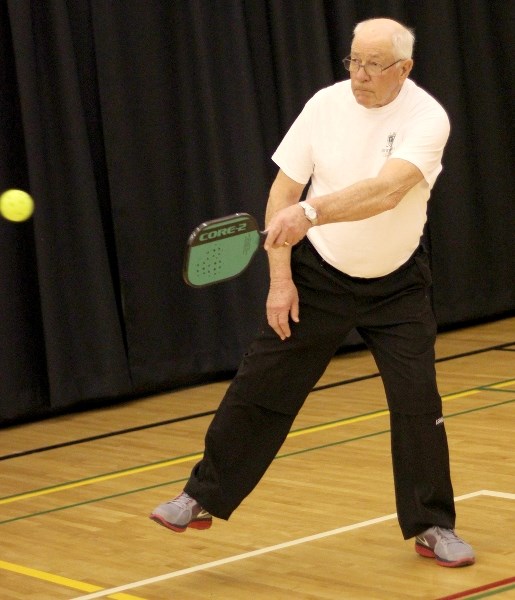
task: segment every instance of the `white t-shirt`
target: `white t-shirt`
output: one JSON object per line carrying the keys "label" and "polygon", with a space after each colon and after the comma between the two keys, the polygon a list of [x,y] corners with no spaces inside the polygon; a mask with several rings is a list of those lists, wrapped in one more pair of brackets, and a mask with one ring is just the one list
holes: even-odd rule
{"label": "white t-shirt", "polygon": [[356,102],[348,79],[321,90],[310,99],[283,139],[272,158],[285,174],[299,183],[306,183],[311,179],[308,198],[335,192],[363,179],[376,176],[388,158],[400,158],[417,165],[425,178],[411,189],[395,208],[369,218],[358,221],[333,223],[309,228],[308,237],[322,257],[330,264],[351,276],[367,278],[383,276],[393,271],[407,261],[419,244],[425,222],[430,191],[442,168],[441,159],[450,128],[447,114],[435,99],[408,79],[395,99],[384,107],[367,109]]}

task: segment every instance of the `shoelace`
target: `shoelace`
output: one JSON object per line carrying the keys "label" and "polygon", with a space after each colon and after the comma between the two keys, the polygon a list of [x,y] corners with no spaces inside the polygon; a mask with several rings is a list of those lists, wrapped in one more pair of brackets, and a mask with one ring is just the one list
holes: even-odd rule
{"label": "shoelace", "polygon": [[445,546],[447,546],[455,543],[460,544],[464,543],[458,537],[453,530],[447,529],[443,529],[439,527],[435,527],[435,530],[439,533],[440,537],[439,541]]}
{"label": "shoelace", "polygon": [[196,501],[187,494],[184,492],[174,499],[168,502],[169,503],[173,503],[178,505],[182,508],[187,509],[193,504],[196,504]]}

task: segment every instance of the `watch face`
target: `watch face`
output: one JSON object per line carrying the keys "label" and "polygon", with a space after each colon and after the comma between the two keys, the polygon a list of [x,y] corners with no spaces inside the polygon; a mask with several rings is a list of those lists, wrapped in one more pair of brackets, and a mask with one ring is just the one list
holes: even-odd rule
{"label": "watch face", "polygon": [[304,210],[306,216],[308,220],[309,220],[313,223],[311,224],[316,224],[317,218],[318,216],[316,210],[306,202],[301,202],[302,206]]}

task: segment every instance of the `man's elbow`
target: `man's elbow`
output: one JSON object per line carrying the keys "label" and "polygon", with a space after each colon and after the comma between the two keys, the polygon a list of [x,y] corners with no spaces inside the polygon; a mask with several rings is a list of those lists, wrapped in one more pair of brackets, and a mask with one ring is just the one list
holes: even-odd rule
{"label": "man's elbow", "polygon": [[419,178],[416,179],[406,183],[406,184],[391,190],[385,195],[384,200],[385,210],[390,210],[395,208],[412,188],[419,182]]}
{"label": "man's elbow", "polygon": [[388,194],[384,197],[383,206],[385,211],[391,210],[395,208],[406,194],[408,190],[399,191],[401,190],[397,190]]}

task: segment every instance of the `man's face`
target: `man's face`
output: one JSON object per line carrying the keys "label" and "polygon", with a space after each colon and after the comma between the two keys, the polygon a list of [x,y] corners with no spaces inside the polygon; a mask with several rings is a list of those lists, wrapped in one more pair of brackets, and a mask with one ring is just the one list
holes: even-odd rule
{"label": "man's face", "polygon": [[[386,105],[395,99],[410,71],[413,63],[410,58],[399,62],[377,75],[368,75],[362,66],[358,71],[350,71],[351,87],[356,100],[359,104],[367,108],[376,108]],[[377,63],[383,67],[387,67],[396,61],[389,36],[368,32],[364,32],[355,37],[351,50],[351,57],[358,60],[360,64],[371,63]]]}

